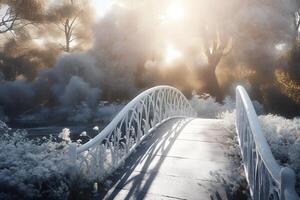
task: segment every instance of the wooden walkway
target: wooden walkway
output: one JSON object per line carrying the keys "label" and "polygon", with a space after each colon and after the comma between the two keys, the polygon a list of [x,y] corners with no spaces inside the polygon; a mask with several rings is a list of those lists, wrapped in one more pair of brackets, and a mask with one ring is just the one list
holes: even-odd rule
{"label": "wooden walkway", "polygon": [[226,154],[228,148],[225,143],[229,134],[222,128],[222,121],[210,119],[190,119],[178,120],[173,119],[166,122],[157,128],[140,146],[127,160],[124,166],[116,172],[113,176],[108,178],[108,182],[111,182],[111,186],[108,192],[102,196],[105,199],[139,199],[188,199],[207,200],[218,191],[220,195],[225,197],[223,184],[215,178],[215,173],[225,177],[231,172],[233,166]]}

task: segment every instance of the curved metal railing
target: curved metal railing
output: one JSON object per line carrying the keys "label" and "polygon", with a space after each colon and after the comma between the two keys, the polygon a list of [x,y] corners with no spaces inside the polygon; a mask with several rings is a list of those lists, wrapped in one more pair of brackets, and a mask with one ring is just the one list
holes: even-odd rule
{"label": "curved metal railing", "polygon": [[182,93],[175,88],[168,86],[157,86],[143,92],[126,105],[108,125],[94,138],[83,145],[78,147],[74,144],[70,146],[70,156],[79,163],[80,167],[87,174],[97,178],[102,178],[108,175],[121,165],[124,161],[148,134],[152,131],[155,126],[172,117],[195,117],[196,115],[188,101]]}
{"label": "curved metal railing", "polygon": [[267,200],[271,199],[290,200],[298,200],[300,199],[295,190],[296,177],[294,171],[289,168],[280,166],[276,161],[273,156],[269,146],[263,134],[255,111],[251,101],[245,90],[241,85],[236,88],[236,125],[243,162],[247,180],[249,184],[251,195],[254,200]]}

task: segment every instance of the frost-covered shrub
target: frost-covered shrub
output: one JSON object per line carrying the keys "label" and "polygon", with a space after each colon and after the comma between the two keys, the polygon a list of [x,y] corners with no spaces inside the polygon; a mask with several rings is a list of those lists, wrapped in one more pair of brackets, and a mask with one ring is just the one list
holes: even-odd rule
{"label": "frost-covered shrub", "polygon": [[50,92],[53,96],[52,97],[56,104],[56,105],[69,106],[73,106],[80,105],[83,101],[90,106],[94,107],[101,96],[100,81],[102,72],[95,66],[95,60],[90,56],[84,53],[73,53],[71,54],[64,54],[58,58],[57,62],[53,68],[41,71],[38,78],[41,80],[46,80],[46,84],[41,88],[45,87],[50,88]]}
{"label": "frost-covered shrub", "polygon": [[126,104],[125,103],[121,103],[119,104],[111,104],[100,107],[98,110],[95,114],[95,118],[98,118],[105,123],[107,123],[111,121],[115,116]]}
{"label": "frost-covered shrub", "polygon": [[300,119],[292,119],[294,120],[287,119],[283,117],[272,115],[265,115],[259,117],[261,124],[262,129],[268,141],[271,146],[272,151],[274,155],[281,163],[285,163],[289,161],[289,153],[290,149],[300,137]]}
{"label": "frost-covered shrub", "polygon": [[12,113],[22,110],[22,111],[27,109],[34,104],[34,91],[32,87],[30,82],[25,80],[16,80],[14,81],[9,81],[1,82],[0,87],[0,107],[6,108],[5,109],[5,114]]}
{"label": "frost-covered shrub", "polygon": [[58,137],[62,139],[62,141],[66,142],[64,143],[69,143],[71,141],[70,136],[70,129],[66,128],[65,128],[59,133]]}
{"label": "frost-covered shrub", "polygon": [[[300,183],[300,118],[288,119],[280,116],[272,115],[264,115],[259,117],[259,118],[263,132],[264,133],[271,148],[272,152],[275,157],[275,159],[283,165],[286,165],[294,169],[297,175],[298,180],[297,181],[298,184]],[[298,191],[300,194],[300,189],[299,184],[298,187]]]}
{"label": "frost-covered shrub", "polygon": [[[220,118],[217,116],[222,115],[223,112],[228,112],[228,111],[232,112],[235,108],[235,100],[231,97],[227,96],[223,101],[224,102],[220,103],[216,102],[216,99],[208,94],[196,95],[198,94],[194,93],[190,101],[191,106],[195,109],[198,114],[198,117],[207,118]],[[259,115],[264,113],[263,107],[260,103],[256,101],[252,101],[253,107],[254,105],[255,110]]]}
{"label": "frost-covered shrub", "polygon": [[235,108],[235,104],[233,100],[229,97],[226,97],[222,104],[216,102],[215,98],[210,96],[209,94],[205,94],[201,95],[193,94],[192,99],[191,97],[190,103],[192,106],[196,111],[198,115],[198,117],[207,118],[215,118],[220,114],[226,111],[231,111]]}
{"label": "frost-covered shrub", "polygon": [[[229,133],[225,142],[227,144],[228,148],[226,153],[229,157],[231,160],[234,167],[232,168],[231,173],[228,178],[229,180],[224,187],[230,188],[229,189],[229,191],[230,195],[228,195],[228,199],[251,199],[250,196],[246,178],[244,172],[240,150],[240,149],[236,132],[235,121],[235,110],[233,111],[226,111],[218,115],[218,118],[223,119],[222,124],[225,130]],[[240,197],[242,198],[237,198]]]}
{"label": "frost-covered shrub", "polygon": [[[77,167],[76,163],[70,162],[66,154],[68,151],[68,146],[66,142],[57,142],[51,137],[48,139],[42,139],[30,140],[26,138],[26,132],[20,131],[10,134],[8,134],[7,126],[2,123],[0,123],[0,191],[0,199],[68,199],[74,191],[79,196],[85,190],[87,190],[88,184],[86,184],[89,180],[81,174]],[[68,130],[63,130],[61,134],[62,138],[68,141]]]}
{"label": "frost-covered shrub", "polygon": [[3,134],[7,134],[9,130],[9,128],[4,122],[0,121],[0,133]]}
{"label": "frost-covered shrub", "polygon": [[229,148],[227,153],[230,157],[234,158],[233,161],[238,162],[241,164],[241,159],[240,148],[238,142],[236,131],[235,123],[235,119],[236,115],[235,114],[235,110],[231,112],[229,111],[224,112],[219,115],[218,118],[223,119],[222,124],[224,127],[224,128],[229,134],[226,142],[229,144]]}
{"label": "frost-covered shrub", "polygon": [[[300,194],[300,189],[299,185],[300,181],[300,118],[289,119],[279,116],[269,114],[259,116],[259,120],[263,133],[267,140],[268,144],[269,144],[273,155],[279,164],[283,166],[288,166],[295,170],[297,177],[297,190]],[[235,116],[234,112],[225,112],[220,116],[223,120],[225,127],[231,134],[233,138],[236,137],[235,124]],[[231,156],[239,156],[240,152],[240,148],[234,140],[230,141],[231,146],[229,152]]]}
{"label": "frost-covered shrub", "polygon": [[79,105],[80,103],[85,102],[92,107],[96,105],[98,97],[99,97],[101,93],[99,88],[91,88],[89,84],[85,82],[82,78],[77,76],[72,76],[65,88],[65,89],[63,93],[59,98],[62,104],[62,105],[71,106]]}

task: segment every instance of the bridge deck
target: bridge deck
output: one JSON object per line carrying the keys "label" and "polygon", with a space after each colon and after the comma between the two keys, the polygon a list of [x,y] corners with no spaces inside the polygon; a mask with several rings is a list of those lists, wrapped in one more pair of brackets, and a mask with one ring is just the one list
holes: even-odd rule
{"label": "bridge deck", "polygon": [[108,178],[112,181],[111,187],[105,195],[105,199],[190,199],[205,200],[210,199],[210,195],[217,191],[223,196],[224,189],[221,183],[213,176],[214,172],[225,176],[229,174],[233,165],[225,154],[228,150],[225,143],[228,133],[222,128],[221,121],[208,119],[178,120],[173,119],[166,122],[157,128],[140,146],[127,160],[123,168],[118,170],[113,176]]}

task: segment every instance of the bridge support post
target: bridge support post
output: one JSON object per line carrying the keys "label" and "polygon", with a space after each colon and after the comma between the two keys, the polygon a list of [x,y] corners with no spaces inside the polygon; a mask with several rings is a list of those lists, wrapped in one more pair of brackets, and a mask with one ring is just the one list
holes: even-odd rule
{"label": "bridge support post", "polygon": [[70,160],[70,161],[75,163],[77,159],[77,144],[73,143],[72,142],[69,146],[68,152],[68,156]]}
{"label": "bridge support post", "polygon": [[280,187],[281,192],[281,196],[280,199],[283,200],[299,200],[296,198],[297,194],[295,192],[296,176],[294,171],[288,167],[283,167],[280,172],[281,184],[281,189]]}

